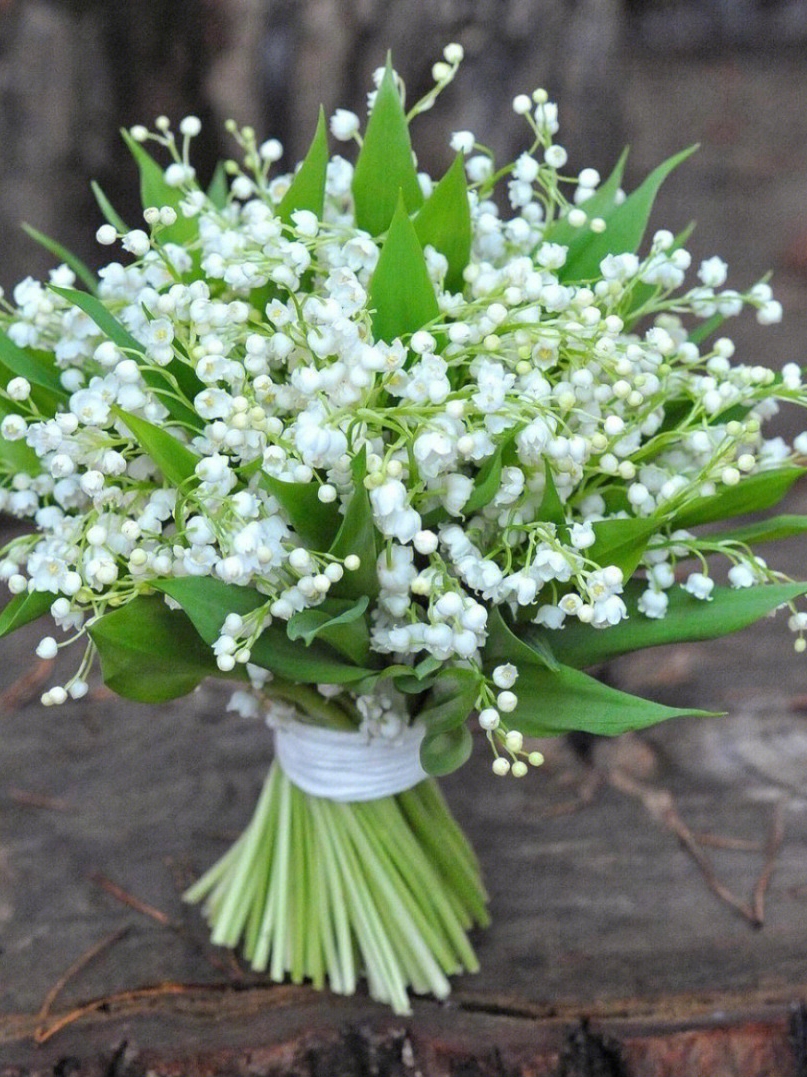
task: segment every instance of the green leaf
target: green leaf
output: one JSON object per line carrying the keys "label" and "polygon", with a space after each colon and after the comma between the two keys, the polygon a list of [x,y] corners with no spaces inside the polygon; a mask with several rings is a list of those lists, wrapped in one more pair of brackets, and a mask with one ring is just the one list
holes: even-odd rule
{"label": "green leaf", "polygon": [[615,565],[621,569],[625,580],[629,578],[639,563],[651,537],[658,532],[660,527],[659,520],[654,517],[639,518],[629,517],[598,521],[592,524],[597,541],[586,551],[586,556],[601,566]]}
{"label": "green leaf", "polygon": [[465,723],[475,706],[480,686],[480,678],[477,672],[470,669],[447,667],[437,677],[425,704],[418,717],[426,726],[426,734],[420,748],[420,759],[423,767],[430,775],[439,776],[448,774],[462,766],[469,756],[472,744],[470,735]]}
{"label": "green leaf", "polygon": [[[285,622],[274,622],[264,629],[252,650],[251,662],[295,683],[353,683],[375,674],[374,670],[345,662],[339,654],[326,644],[316,640],[308,647],[288,638]],[[153,581],[149,584],[174,598],[181,606],[204,641],[210,645],[218,638],[222,624],[229,612],[245,616],[267,603],[267,597],[251,588],[227,584],[211,577],[184,577]]]}
{"label": "green leaf", "polygon": [[226,172],[223,161],[219,161],[216,165],[210,182],[207,191],[207,196],[214,207],[219,210],[223,209],[226,205],[229,192],[229,187]]}
{"label": "green leaf", "polygon": [[0,616],[0,638],[4,637],[47,613],[55,600],[58,596],[50,592],[34,591],[13,596],[4,608]]}
{"label": "green leaf", "polygon": [[288,622],[287,635],[290,640],[302,639],[308,647],[318,638],[325,642],[357,664],[366,665],[370,658],[369,631],[364,615],[369,603],[368,597],[364,596],[356,602],[329,598],[315,608],[303,610],[293,615]]}
{"label": "green leaf", "polygon": [[357,227],[377,236],[389,228],[401,195],[407,212],[412,213],[422,205],[423,197],[416,173],[407,121],[389,60],[378,90],[355,168],[352,186]]}
{"label": "green leaf", "polygon": [[686,529],[739,515],[768,509],[780,501],[799,477],[806,473],[807,469],[791,465],[765,470],[743,477],[737,485],[723,488],[714,495],[698,498],[676,514],[670,525],[673,529],[678,528]]}
{"label": "green leaf", "polygon": [[491,668],[501,663],[512,662],[518,666],[523,663],[533,664],[537,662],[553,672],[560,671],[560,664],[548,642],[547,637],[536,633],[531,633],[528,640],[524,638],[524,630],[520,628],[518,635],[509,627],[499,607],[494,606],[490,609],[487,627],[487,639],[483,654],[485,665]]}
{"label": "green leaf", "polygon": [[366,451],[364,449],[353,458],[352,467],[354,492],[347,506],[336,536],[328,552],[334,557],[342,560],[352,553],[361,558],[358,570],[351,572],[345,571],[343,577],[333,585],[329,593],[332,597],[356,599],[366,595],[369,599],[375,599],[380,591],[376,566],[377,558],[377,536],[368,492],[363,484],[366,473]]}
{"label": "green leaf", "polygon": [[686,716],[711,716],[711,712],[669,707],[628,694],[605,685],[579,670],[564,665],[555,673],[538,663],[530,664],[522,662],[519,666],[519,675],[516,685],[518,704],[515,710],[507,715],[508,724],[529,736],[555,735],[571,731],[584,731],[600,735],[613,736],[632,730],[641,729],[670,718]]}
{"label": "green leaf", "polygon": [[699,345],[704,342],[707,338],[721,326],[726,319],[726,316],[718,312],[694,328],[690,333],[688,338],[690,342]]}
{"label": "green leaf", "polygon": [[715,537],[719,538],[720,542],[734,542],[754,546],[759,543],[780,540],[807,532],[807,515],[781,515],[728,531],[719,531]]}
{"label": "green leaf", "polygon": [[82,310],[110,340],[125,352],[131,354],[140,367],[143,379],[168,410],[173,418],[194,430],[200,430],[203,424],[195,409],[177,397],[176,390],[171,380],[172,375],[189,398],[205,388],[194,373],[177,360],[172,361],[166,368],[157,368],[149,364],[144,353],[144,348],[95,296],[74,289],[51,286],[51,290]]}
{"label": "green leaf", "polygon": [[395,338],[414,332],[438,316],[439,312],[434,286],[429,276],[424,255],[414,227],[410,220],[402,197],[399,197],[398,204],[369,286],[369,304],[372,309],[372,325],[375,338],[390,342]]}
{"label": "green leaf", "polygon": [[599,234],[589,233],[589,241],[567,261],[559,276],[563,280],[588,280],[597,276],[601,260],[607,255],[637,251],[644,235],[657,192],[668,175],[694,152],[697,146],[692,146],[660,164],[623,203],[616,207],[607,219],[607,229]]}
{"label": "green leaf", "polygon": [[[33,476],[41,473],[41,461],[32,448],[23,440],[8,441],[0,433],[0,460],[10,473],[15,474],[21,472]],[[13,405],[4,400],[0,399],[0,421],[8,414],[16,413]]]}
{"label": "green leaf", "polygon": [[93,296],[72,288],[65,288],[52,285],[51,290],[73,305],[79,307],[111,341],[117,345],[121,350],[134,353],[136,357],[142,357],[144,353],[144,347],[114,316],[100,300]]}
{"label": "green leaf", "polygon": [[322,220],[325,192],[328,153],[327,130],[324,112],[321,107],[314,137],[306,156],[276,210],[276,215],[286,224],[290,223],[292,215],[296,210],[308,210],[314,213],[318,219]]}
{"label": "green leaf", "polygon": [[505,443],[500,443],[493,454],[487,458],[477,474],[473,491],[463,508],[463,515],[467,518],[487,506],[500,489]]}
{"label": "green leaf", "polygon": [[[615,208],[617,194],[620,188],[629,151],[627,146],[623,151],[613,170],[607,179],[585,203],[585,211],[590,218],[599,216],[607,220]],[[591,240],[592,234],[586,230],[573,227],[564,217],[553,223],[547,230],[545,240],[569,247],[567,262],[581,253]],[[562,268],[561,275],[566,272]]]}
{"label": "green leaf", "polygon": [[162,597],[140,595],[119,609],[106,614],[87,629],[98,650],[103,678],[106,685],[121,696],[142,702],[155,703],[175,698],[191,691],[208,675],[221,676],[212,653],[183,612],[169,609]]}
{"label": "green leaf", "polygon": [[31,349],[23,349],[17,346],[4,332],[0,331],[0,364],[6,371],[0,370],[0,383],[4,388],[13,375],[26,378],[32,385],[47,390],[49,399],[54,405],[65,398],[67,394],[62,386],[58,373],[53,363],[53,358],[47,353],[36,352]]}
{"label": "green leaf", "polygon": [[465,724],[433,735],[423,741],[420,751],[420,759],[422,767],[428,774],[438,777],[449,774],[461,768],[471,755],[473,744],[472,735]]}
{"label": "green leaf", "polygon": [[566,525],[566,515],[564,506],[558,494],[552,471],[549,465],[546,461],[544,465],[545,481],[545,488],[537,517],[539,521],[555,524],[558,528]]}
{"label": "green leaf", "polygon": [[322,503],[317,496],[318,483],[301,483],[287,482],[270,475],[263,475],[259,483],[277,500],[295,531],[309,548],[317,552],[324,552],[329,549],[340,527],[341,518],[336,503]]}
{"label": "green leaf", "polygon": [[735,590],[728,587],[714,587],[711,601],[700,601],[679,588],[668,591],[669,604],[666,616],[660,619],[646,618],[637,608],[638,599],[646,585],[638,581],[632,581],[625,589],[624,598],[629,614],[629,618],[603,630],[597,630],[570,619],[562,630],[555,632],[541,631],[533,627],[525,627],[524,632],[531,645],[540,641],[549,646],[561,662],[579,668],[594,665],[640,649],[671,643],[697,641],[718,638],[744,628],[789,601],[807,592],[807,583],[768,584]]}
{"label": "green leaf", "polygon": [[[661,286],[648,284],[638,281],[632,285],[628,294],[628,300],[624,310],[620,304],[620,313],[629,328],[634,324],[636,312],[641,312],[641,308],[659,292]],[[667,253],[681,248],[688,240],[695,228],[695,222],[690,222],[690,224],[676,236]]]}
{"label": "green leaf", "polygon": [[124,423],[140,446],[157,465],[165,478],[174,486],[178,487],[195,476],[195,468],[200,458],[186,445],[178,440],[164,429],[144,419],[115,406],[112,410]]}
{"label": "green leaf", "polygon": [[42,246],[72,270],[90,292],[95,293],[97,288],[97,280],[95,275],[83,261],[61,244],[23,221],[22,228],[33,240]]}
{"label": "green leaf", "polygon": [[429,244],[444,255],[449,262],[444,286],[451,292],[462,292],[464,285],[463,272],[469,262],[471,247],[471,221],[463,154],[457,154],[453,163],[414,218],[415,231],[423,248]]}
{"label": "green leaf", "polygon": [[128,226],[116,212],[101,188],[97,182],[91,180],[91,188],[97,203],[107,223],[111,224],[115,228],[118,233],[123,234],[130,230]]}
{"label": "green leaf", "polygon": [[120,132],[139,169],[142,208],[169,206],[177,212],[177,220],[173,225],[160,229],[159,238],[160,243],[175,243],[183,245],[194,239],[198,234],[198,224],[195,219],[184,217],[180,205],[186,193],[180,188],[170,186],[165,179],[164,170],[154,159],[142,145],[134,140],[128,131],[124,129]]}

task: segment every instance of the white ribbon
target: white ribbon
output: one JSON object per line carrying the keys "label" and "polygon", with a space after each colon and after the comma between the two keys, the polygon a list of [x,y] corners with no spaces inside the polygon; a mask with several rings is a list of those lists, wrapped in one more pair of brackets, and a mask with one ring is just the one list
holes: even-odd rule
{"label": "white ribbon", "polygon": [[284,721],[275,728],[275,755],[281,767],[291,782],[309,795],[342,802],[366,801],[394,795],[413,787],[428,776],[419,763],[419,749],[426,729],[419,723],[405,727],[393,738],[378,736],[369,737],[366,733],[334,730],[292,721]]}

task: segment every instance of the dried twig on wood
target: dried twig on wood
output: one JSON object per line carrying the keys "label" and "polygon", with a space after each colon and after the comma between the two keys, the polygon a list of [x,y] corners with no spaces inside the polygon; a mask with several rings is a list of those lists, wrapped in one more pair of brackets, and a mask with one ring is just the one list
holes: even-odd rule
{"label": "dried twig on wood", "polygon": [[784,838],[784,810],[783,803],[780,799],[774,806],[773,818],[766,849],[766,859],[754,889],[753,898],[753,906],[755,915],[760,926],[764,923],[765,903],[765,898],[775,865],[776,859]]}
{"label": "dried twig on wood", "polygon": [[72,811],[72,807],[68,801],[62,799],[35,793],[15,787],[11,787],[6,792],[7,798],[19,805],[26,807],[39,808],[64,813]]}
{"label": "dried twig on wood", "polygon": [[44,681],[50,676],[54,663],[53,659],[40,660],[28,671],[12,683],[5,691],[0,694],[0,716],[18,711],[35,697]]}
{"label": "dried twig on wood", "polygon": [[126,935],[130,929],[127,925],[106,936],[83,953],[54,984],[47,993],[37,1016],[37,1026],[33,1036],[37,1043],[42,1043],[52,1035],[47,1023],[53,1004],[69,982],[73,979],[100,954]]}
{"label": "dried twig on wood", "polygon": [[689,828],[679,815],[672,795],[668,790],[654,788],[637,781],[619,769],[614,769],[608,772],[608,782],[621,791],[638,798],[651,815],[674,833],[698,867],[709,889],[722,901],[734,909],[755,928],[761,924],[753,907],[747,902],[738,897],[719,880],[711,863]]}
{"label": "dried twig on wood", "polygon": [[89,874],[89,879],[120,902],[153,919],[164,926],[174,926],[167,914],[132,895],[117,884],[100,873],[94,871]]}

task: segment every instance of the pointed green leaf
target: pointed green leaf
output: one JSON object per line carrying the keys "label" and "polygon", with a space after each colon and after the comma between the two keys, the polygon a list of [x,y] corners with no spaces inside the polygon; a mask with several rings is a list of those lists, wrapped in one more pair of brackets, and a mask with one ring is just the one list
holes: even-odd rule
{"label": "pointed green leaf", "polygon": [[423,252],[413,225],[409,218],[403,199],[399,197],[398,205],[369,286],[369,305],[373,309],[372,320],[374,336],[389,343],[395,338],[414,332],[438,316],[439,312],[434,286],[429,276]]}
{"label": "pointed green leaf", "polygon": [[[34,476],[41,472],[41,461],[32,448],[23,440],[8,441],[0,433],[0,460],[5,471],[10,474],[23,473]],[[4,400],[0,399],[0,421],[8,414],[16,413],[13,405]]]}
{"label": "pointed green leaf", "polygon": [[[289,639],[284,621],[276,621],[265,628],[252,649],[251,660],[254,664],[270,670],[277,675],[299,684],[322,683],[354,683],[373,675],[376,671],[347,662],[327,644],[316,639],[309,647]],[[229,612],[245,616],[267,603],[267,597],[252,588],[232,585],[211,577],[185,577],[153,581],[149,584],[174,598],[182,607],[205,642],[211,645],[218,637],[224,620]]]}
{"label": "pointed green leaf", "polygon": [[0,369],[0,383],[5,387],[12,376],[20,376],[25,378],[34,386],[38,386],[48,392],[50,401],[55,405],[67,395],[62,385],[51,354],[18,347],[4,332],[0,331],[0,364],[5,370]]}
{"label": "pointed green leaf", "polygon": [[[591,217],[601,217],[607,220],[615,208],[617,194],[620,188],[629,151],[626,146],[610,175],[584,204],[586,213]],[[554,222],[547,230],[545,240],[569,247],[568,260],[579,255],[590,242],[591,233],[571,226],[564,217]]]}
{"label": "pointed green leaf", "polygon": [[601,735],[614,736],[632,730],[638,730],[670,718],[686,716],[711,716],[711,712],[666,706],[631,695],[605,685],[579,670],[564,665],[555,673],[538,663],[532,664],[521,662],[515,690],[519,701],[516,709],[507,715],[508,724],[528,736],[555,735],[571,731],[584,731]]}
{"label": "pointed green leaf", "polygon": [[315,482],[309,483],[288,482],[269,475],[263,475],[260,480],[260,485],[276,498],[293,528],[308,547],[317,552],[325,552],[330,548],[340,527],[341,519],[336,503],[322,503],[316,494],[320,486]]}
{"label": "pointed green leaf", "polygon": [[480,677],[476,671],[470,669],[447,667],[438,674],[424,706],[417,716],[426,728],[426,734],[420,748],[420,758],[423,768],[431,775],[439,776],[450,773],[462,766],[470,754],[472,743],[465,723],[475,707],[480,685]]}
{"label": "pointed green leaf", "polygon": [[806,473],[807,469],[791,465],[769,469],[744,476],[736,486],[726,487],[713,495],[697,499],[678,512],[671,523],[672,528],[689,528],[744,514],[768,509],[780,501],[799,477]]}
{"label": "pointed green leaf", "polygon": [[365,595],[371,599],[377,597],[379,589],[378,575],[376,570],[377,552],[377,535],[368,492],[363,484],[366,473],[366,449],[361,451],[353,458],[352,469],[354,492],[348,503],[340,526],[332,545],[328,551],[332,556],[341,560],[354,553],[360,560],[360,567],[354,572],[345,571],[343,577],[333,585],[328,595],[335,597],[355,599]]}
{"label": "pointed green leaf", "polygon": [[120,132],[139,169],[142,208],[169,206],[177,212],[177,221],[172,225],[160,229],[159,236],[160,242],[168,243],[186,244],[198,235],[198,222],[193,218],[186,218],[179,207],[186,193],[180,188],[170,186],[165,179],[164,170],[147,151],[144,146],[133,139],[129,132],[124,129]]}
{"label": "pointed green leaf", "polygon": [[555,524],[558,528],[566,525],[566,515],[564,506],[558,494],[552,471],[549,465],[545,462],[544,466],[545,478],[545,488],[537,517],[539,521]]}
{"label": "pointed green leaf", "polygon": [[364,614],[369,603],[368,597],[364,596],[356,602],[331,598],[326,599],[320,606],[298,612],[288,621],[287,634],[290,640],[303,640],[308,647],[318,638],[325,642],[357,664],[367,665],[370,659],[369,630]]}
{"label": "pointed green leaf", "polygon": [[119,609],[105,615],[90,626],[89,633],[98,650],[104,683],[119,695],[142,702],[162,702],[191,692],[206,676],[221,676],[211,651],[183,612],[169,609],[161,596],[138,596]]}
{"label": "pointed green leaf", "polygon": [[463,507],[463,514],[466,518],[488,505],[498,492],[500,488],[505,444],[501,443],[497,446],[496,450],[484,463],[477,474],[473,490],[470,497]]}
{"label": "pointed green leaf", "polygon": [[91,188],[97,203],[107,223],[111,224],[115,228],[118,233],[123,234],[130,230],[128,226],[117,213],[112,206],[107,197],[97,182],[91,180]]}
{"label": "pointed green leaf", "polygon": [[408,213],[414,212],[424,202],[414,163],[407,121],[390,64],[388,63],[374,103],[355,168],[352,186],[357,227],[377,236],[387,230],[393,218],[401,193]]}
{"label": "pointed green leaf", "polygon": [[626,580],[630,577],[640,561],[650,539],[659,530],[659,520],[654,517],[637,518],[629,517],[598,521],[592,524],[597,541],[586,551],[586,556],[601,566],[615,565],[621,569]]}
{"label": "pointed green leaf", "polygon": [[692,146],[670,158],[657,167],[625,201],[615,208],[608,218],[606,231],[598,234],[589,233],[590,239],[582,248],[568,259],[559,275],[562,280],[588,280],[597,276],[601,260],[607,255],[637,251],[644,235],[657,192],[668,175],[694,152],[697,146]]}
{"label": "pointed green leaf", "polygon": [[113,407],[113,411],[124,423],[140,446],[157,465],[165,478],[174,486],[178,487],[195,476],[195,468],[200,458],[186,445],[162,428],[144,419],[117,407]]}
{"label": "pointed green leaf", "polygon": [[420,754],[420,762],[427,774],[438,777],[452,773],[462,767],[471,755],[473,744],[472,736],[467,726],[463,724],[425,738],[421,745]]}
{"label": "pointed green leaf", "polygon": [[660,619],[647,618],[638,610],[637,602],[646,585],[638,581],[632,581],[625,589],[624,598],[629,614],[628,619],[602,630],[597,630],[570,618],[562,630],[554,632],[541,631],[532,626],[525,626],[522,631],[531,646],[539,641],[551,647],[556,657],[565,664],[579,668],[594,665],[640,649],[671,643],[697,641],[718,638],[744,628],[765,616],[783,604],[807,593],[807,583],[766,584],[737,590],[726,587],[714,587],[711,601],[700,601],[678,587],[668,591],[669,604],[666,616]]}
{"label": "pointed green leaf", "polygon": [[483,654],[486,665],[492,667],[500,663],[512,662],[517,666],[525,662],[529,664],[540,663],[552,672],[560,671],[560,664],[549,644],[549,636],[532,632],[526,639],[527,633],[519,627],[518,635],[507,623],[500,608],[495,606],[490,609],[487,627],[487,639]]}
{"label": "pointed green leaf", "polygon": [[178,397],[169,375],[173,375],[186,395],[190,397],[203,390],[204,386],[193,371],[176,359],[165,368],[157,368],[149,364],[144,355],[144,348],[96,297],[76,289],[51,286],[52,290],[83,311],[113,343],[133,357],[140,367],[144,381],[166,407],[173,418],[194,430],[200,430],[204,424],[194,409]]}
{"label": "pointed green leaf", "polygon": [[55,600],[58,596],[50,592],[32,591],[13,596],[0,614],[0,638],[4,637],[47,613]]}
{"label": "pointed green leaf", "polygon": [[76,289],[52,285],[51,290],[73,305],[79,307],[96,325],[106,336],[122,350],[133,353],[138,358],[143,356],[144,347],[115,317],[100,300]]}
{"label": "pointed green leaf", "polygon": [[471,221],[463,154],[457,154],[453,163],[414,218],[415,231],[422,246],[430,245],[443,254],[449,263],[445,281],[446,289],[452,292],[462,292],[464,285],[463,272],[469,262],[471,247]]}
{"label": "pointed green leaf", "polygon": [[318,219],[322,219],[324,202],[328,154],[327,130],[324,112],[321,107],[314,137],[306,156],[276,210],[277,216],[286,224],[290,223],[292,214],[298,210],[307,210],[314,213]]}
{"label": "pointed green leaf", "polygon": [[[628,302],[624,307],[620,305],[620,314],[625,322],[628,329],[632,328],[637,316],[641,317],[644,304],[652,300],[659,290],[660,286],[648,284],[637,281],[630,287]],[[685,245],[695,228],[695,222],[693,221],[675,237],[667,253],[680,249]]]}
{"label": "pointed green leaf", "polygon": [[717,535],[721,543],[726,542],[741,543],[754,546],[759,543],[780,540],[807,532],[807,515],[782,515],[728,531],[720,531]]}
{"label": "pointed green leaf", "polygon": [[719,329],[726,319],[726,316],[718,312],[713,315],[697,326],[691,331],[688,338],[690,342],[699,345],[705,341],[712,333]]}
{"label": "pointed green leaf", "polygon": [[229,188],[226,171],[223,162],[219,161],[216,165],[210,182],[207,191],[207,196],[214,207],[220,210],[226,206]]}
{"label": "pointed green leaf", "polygon": [[33,240],[42,246],[72,270],[90,292],[95,293],[97,288],[97,280],[94,274],[84,262],[60,243],[29,225],[23,221],[22,228]]}

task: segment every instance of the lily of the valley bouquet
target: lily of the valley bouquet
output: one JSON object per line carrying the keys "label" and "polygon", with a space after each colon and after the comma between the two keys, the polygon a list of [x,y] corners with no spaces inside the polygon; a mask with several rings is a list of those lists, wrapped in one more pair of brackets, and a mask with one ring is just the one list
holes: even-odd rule
{"label": "lily of the valley bouquet", "polygon": [[621,188],[624,157],[605,181],[591,168],[568,172],[554,105],[543,91],[515,98],[528,149],[502,168],[468,130],[453,135],[454,161],[439,181],[417,171],[408,127],[454,77],[463,50],[451,44],[434,70],[435,88],[407,112],[403,85],[389,65],[378,72],[365,132],[353,112],[336,111],[329,132],[358,152],[331,158],[322,115],[307,157],[293,174],[276,174],[282,146],[230,125],[241,157],[224,163],[207,191],[198,186],[189,151],[200,121],[188,116],[174,135],[165,117],[124,135],[140,170],[144,220],[129,228],[97,189],[105,219],[97,241],[123,251],[96,276],[51,240],[39,237],[63,262],[44,285],[27,278],[0,309],[0,509],[34,524],[0,553],[0,573],[13,595],[0,618],[2,634],[49,613],[64,639],[45,634],[36,650],[43,659],[74,643],[84,648],[74,676],[44,692],[46,706],[83,697],[96,658],[106,685],[124,697],[157,703],[187,693],[212,674],[233,681],[232,706],[244,716],[266,716],[275,737],[275,759],[254,817],[242,837],[186,895],[202,904],[216,944],[241,948],[255,969],[349,994],[363,975],[373,996],[406,1013],[409,991],[446,996],[450,974],[477,968],[467,931],[487,921],[486,897],[472,853],[433,780],[463,765],[479,728],[496,775],[520,778],[543,760],[529,740],[579,729],[612,736],[683,712],[614,690],[584,671],[618,655],[654,644],[719,637],[785,606],[800,651],[807,617],[792,606],[807,584],[786,580],[753,551],[756,543],[807,530],[807,517],[782,516],[720,529],[699,527],[776,505],[803,470],[798,451],[761,431],[781,400],[807,404],[799,368],[736,365],[720,323],[750,305],[764,324],[782,314],[764,281],[743,294],[725,288],[726,265],[713,256],[688,279],[687,233],[644,235],[656,190],[689,150],[661,165],[629,196]]}

